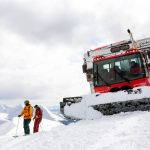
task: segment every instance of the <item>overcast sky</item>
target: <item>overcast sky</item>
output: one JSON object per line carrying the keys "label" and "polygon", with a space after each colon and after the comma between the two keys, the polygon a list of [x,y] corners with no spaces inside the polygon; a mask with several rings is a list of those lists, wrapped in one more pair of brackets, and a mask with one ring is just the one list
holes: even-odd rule
{"label": "overcast sky", "polygon": [[150,16],[149,18],[150,10],[150,4],[149,0],[70,0],[0,0],[0,99],[47,99],[51,101],[60,100],[64,97],[71,96],[77,96],[90,93],[90,88],[86,80],[85,74],[82,73],[83,55],[87,50],[122,40],[128,39],[127,29],[130,28],[134,35],[135,39],[150,37]]}

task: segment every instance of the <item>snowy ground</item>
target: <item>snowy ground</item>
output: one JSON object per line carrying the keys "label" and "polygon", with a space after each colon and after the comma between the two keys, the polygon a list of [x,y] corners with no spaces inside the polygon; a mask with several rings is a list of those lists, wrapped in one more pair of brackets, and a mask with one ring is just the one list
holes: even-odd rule
{"label": "snowy ground", "polygon": [[[1,150],[46,150],[76,150],[128,150],[150,150],[150,141],[149,143],[150,137],[150,112],[134,112],[132,113],[120,114],[112,116],[107,117],[103,117],[98,120],[83,120],[76,123],[73,123],[67,126],[58,124],[52,124],[52,121],[47,127],[48,131],[42,131],[36,134],[33,134],[29,136],[22,136],[17,138],[13,138],[10,133],[8,134],[5,133],[0,139]],[[9,129],[12,128],[11,124],[5,126],[5,129]],[[0,126],[1,131],[4,126]]]}
{"label": "snowy ground", "polygon": [[[31,131],[31,135],[27,136],[23,136],[22,118],[18,120],[17,116],[22,108],[21,105],[14,106],[12,107],[5,105],[0,104],[0,150],[150,150],[150,112],[135,112],[121,113],[116,115],[108,116],[104,116],[100,115],[100,118],[92,120],[86,118],[86,119],[79,121],[75,123],[71,123],[68,125],[62,124],[65,120],[59,113],[58,105],[53,106],[49,106],[41,105],[44,112],[44,118],[42,123],[40,127],[40,132],[35,134],[34,135]],[[30,126],[32,131],[33,125],[33,120]],[[16,130],[17,125],[19,120],[18,130]],[[19,135],[19,137],[15,138],[12,136]],[[90,115],[89,113],[85,115]]]}

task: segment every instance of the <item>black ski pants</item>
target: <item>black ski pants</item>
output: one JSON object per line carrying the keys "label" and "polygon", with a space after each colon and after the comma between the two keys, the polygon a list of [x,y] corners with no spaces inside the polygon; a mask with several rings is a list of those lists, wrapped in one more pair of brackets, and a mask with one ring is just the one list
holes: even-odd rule
{"label": "black ski pants", "polygon": [[30,134],[30,129],[29,125],[31,121],[31,119],[24,119],[24,131],[25,135]]}

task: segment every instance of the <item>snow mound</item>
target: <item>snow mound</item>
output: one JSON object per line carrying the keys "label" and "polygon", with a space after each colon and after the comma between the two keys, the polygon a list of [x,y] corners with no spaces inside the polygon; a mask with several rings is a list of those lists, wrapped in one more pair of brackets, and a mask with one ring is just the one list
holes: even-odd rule
{"label": "snow mound", "polygon": [[[99,104],[103,104],[107,103],[123,101],[129,100],[133,100],[145,98],[149,98],[150,96],[150,87],[144,86],[145,87],[140,87],[141,91],[143,91],[138,93],[133,93],[129,94],[125,91],[121,91],[114,93],[107,93],[101,94],[97,93],[88,95],[82,96],[83,97],[81,102],[80,103],[76,103],[69,106],[68,105],[64,107],[64,111],[66,115],[74,118],[83,119],[97,119],[102,117],[102,114],[99,112],[93,109],[91,106]],[[140,89],[138,88],[132,89],[135,90]]]}

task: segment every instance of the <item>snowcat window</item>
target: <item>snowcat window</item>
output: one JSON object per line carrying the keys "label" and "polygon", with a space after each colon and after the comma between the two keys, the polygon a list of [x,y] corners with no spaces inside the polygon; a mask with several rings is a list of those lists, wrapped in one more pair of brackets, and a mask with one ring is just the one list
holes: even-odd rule
{"label": "snowcat window", "polygon": [[[125,56],[121,56],[116,58],[106,59],[108,60],[102,60],[98,62],[95,62],[93,66],[94,72],[93,71],[94,78],[93,78],[95,87],[96,86],[102,86],[106,85],[106,81],[109,84],[113,84],[121,82],[130,81],[141,78],[145,76],[145,71],[143,63],[143,60],[139,52],[135,54]],[[134,66],[133,64],[134,62]]]}
{"label": "snowcat window", "polygon": [[105,64],[103,67],[103,69],[105,69],[109,70],[109,64]]}

